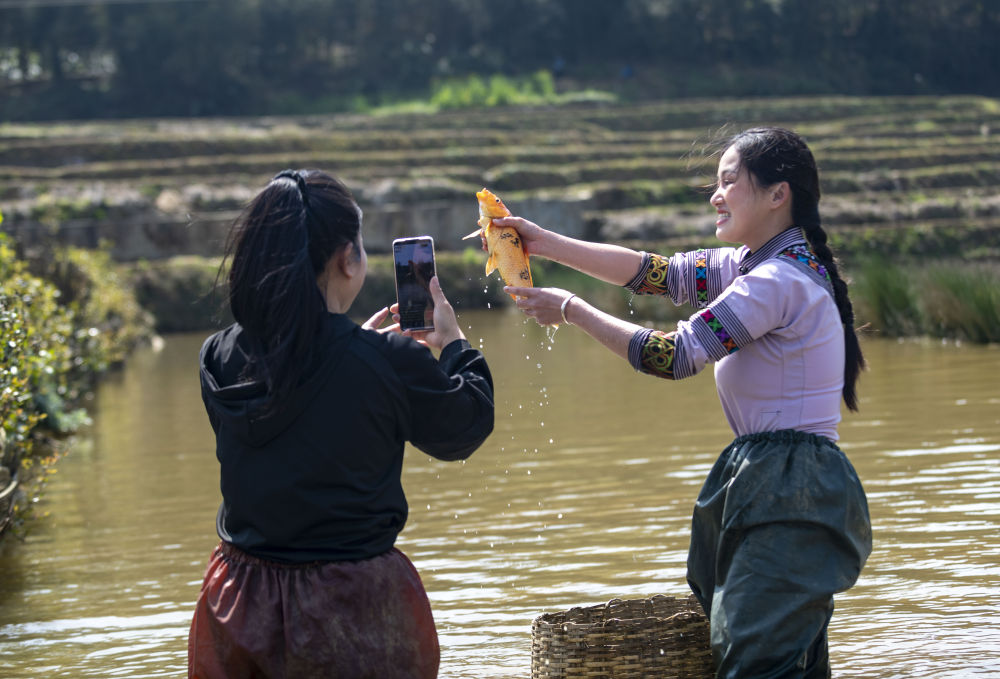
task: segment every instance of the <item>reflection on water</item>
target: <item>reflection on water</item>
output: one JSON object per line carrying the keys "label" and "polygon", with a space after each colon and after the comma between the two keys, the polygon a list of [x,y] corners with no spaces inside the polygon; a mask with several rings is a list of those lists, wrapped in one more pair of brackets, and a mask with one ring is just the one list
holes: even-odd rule
{"label": "reflection on water", "polygon": [[[526,677],[530,671],[530,620],[542,612],[654,593],[685,594],[684,570],[691,505],[714,458],[731,437],[718,404],[710,371],[678,385],[639,375],[571,327],[553,336],[508,310],[462,314],[474,344],[482,344],[493,369],[497,390],[497,430],[483,448],[465,463],[443,463],[408,449],[404,481],[412,513],[398,544],[421,569],[442,638],[442,677]],[[173,336],[162,352],[142,351],[97,393],[93,428],[64,460],[43,501],[50,516],[0,559],[0,664],[11,677],[177,677],[185,672],[187,624],[214,537],[214,517],[219,495],[212,437],[199,400],[195,363],[201,337]],[[875,550],[856,588],[839,597],[830,636],[836,677],[982,677],[1000,674],[1000,376],[1000,347],[868,340],[865,346],[871,365],[861,384],[862,412],[845,418],[841,443],[858,470],[869,496],[875,531]]]}

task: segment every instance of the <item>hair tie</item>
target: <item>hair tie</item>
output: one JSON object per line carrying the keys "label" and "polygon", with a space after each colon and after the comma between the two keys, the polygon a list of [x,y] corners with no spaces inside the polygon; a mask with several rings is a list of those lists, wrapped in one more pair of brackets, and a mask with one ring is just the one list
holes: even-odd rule
{"label": "hair tie", "polygon": [[307,185],[304,176],[300,171],[288,169],[282,171],[275,175],[272,181],[282,178],[292,179],[296,184],[304,203],[305,203],[308,208]]}

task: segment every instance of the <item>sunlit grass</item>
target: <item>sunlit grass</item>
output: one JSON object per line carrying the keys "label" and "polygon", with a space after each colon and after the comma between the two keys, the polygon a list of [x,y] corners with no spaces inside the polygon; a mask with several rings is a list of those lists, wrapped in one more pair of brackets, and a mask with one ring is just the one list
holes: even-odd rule
{"label": "sunlit grass", "polygon": [[850,290],[859,323],[870,323],[873,330],[889,336],[925,335],[958,339],[981,343],[1000,342],[1000,272],[996,267],[985,264],[971,264],[962,261],[936,262],[924,260],[898,264],[872,260],[860,266]]}

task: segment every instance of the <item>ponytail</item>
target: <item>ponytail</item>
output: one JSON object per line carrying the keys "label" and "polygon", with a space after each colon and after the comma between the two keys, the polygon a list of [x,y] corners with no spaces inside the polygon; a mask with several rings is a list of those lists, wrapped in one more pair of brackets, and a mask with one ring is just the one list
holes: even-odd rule
{"label": "ponytail", "polygon": [[263,415],[275,412],[314,365],[319,353],[317,337],[327,307],[317,281],[335,251],[352,243],[359,247],[361,212],[348,190],[337,180],[321,172],[285,170],[274,177],[237,219],[231,228],[226,251],[232,262],[228,278],[230,307],[234,318],[244,329],[249,351],[243,378],[263,382],[269,393]]}

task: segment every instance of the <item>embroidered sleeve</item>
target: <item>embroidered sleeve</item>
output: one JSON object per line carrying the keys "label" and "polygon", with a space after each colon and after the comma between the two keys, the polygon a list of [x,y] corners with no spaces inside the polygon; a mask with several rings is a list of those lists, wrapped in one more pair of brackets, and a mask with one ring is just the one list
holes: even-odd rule
{"label": "embroidered sleeve", "polygon": [[629,361],[637,371],[668,379],[677,379],[674,372],[674,363],[676,352],[676,333],[667,333],[646,329],[636,331],[631,340],[629,348]]}
{"label": "embroidered sleeve", "polygon": [[643,258],[638,273],[625,287],[636,294],[669,296],[676,305],[687,303],[701,309],[713,301],[737,275],[737,250],[730,248],[713,248],[676,254],[668,259],[660,255],[642,252]]}
{"label": "embroidered sleeve", "polygon": [[781,268],[765,265],[738,279],[707,307],[697,312],[686,321],[679,322],[675,331],[668,333],[646,329],[634,332],[629,344],[629,361],[637,371],[669,379],[682,379],[699,373],[707,363],[720,361],[775,329],[786,325],[797,309],[808,301],[803,286],[812,286],[799,275],[791,274],[783,276]]}

